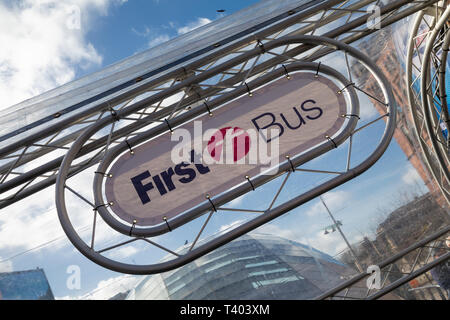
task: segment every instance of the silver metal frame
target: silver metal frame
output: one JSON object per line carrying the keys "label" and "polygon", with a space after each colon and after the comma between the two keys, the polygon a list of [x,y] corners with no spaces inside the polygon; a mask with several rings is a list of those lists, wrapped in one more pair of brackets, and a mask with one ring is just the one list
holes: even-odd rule
{"label": "silver metal frame", "polygon": [[[0,150],[0,195],[13,191],[0,201],[0,208],[6,207],[55,183],[56,175],[64,156],[59,156],[45,164],[41,163],[31,169],[21,170],[20,166],[30,164],[55,150],[67,151],[78,137],[90,126],[103,119],[113,120],[111,109],[127,118],[134,117],[131,124],[114,132],[92,140],[81,148],[77,156],[81,157],[96,152],[91,158],[67,169],[65,175],[72,176],[101,161],[112,140],[117,140],[116,146],[121,146],[128,137],[136,136],[135,131],[167,117],[177,121],[188,117],[188,112],[172,114],[173,110],[198,103],[203,98],[209,102],[222,94],[227,95],[226,88],[237,90],[246,79],[265,72],[270,72],[270,68],[285,61],[297,63],[293,58],[312,48],[305,46],[286,50],[264,63],[249,63],[238,71],[225,71],[219,85],[199,88],[200,96],[187,94],[182,103],[166,107],[159,105],[153,109],[142,102],[140,110],[125,112],[135,97],[150,93],[158,93],[187,79],[209,70],[226,58],[259,47],[259,42],[264,45],[284,35],[317,34],[338,39],[348,44],[361,39],[377,30],[364,27],[370,14],[359,16],[367,5],[379,3],[379,0],[343,1],[320,1],[305,10],[298,8],[286,14],[273,24],[230,43],[221,43],[219,47],[211,48],[211,53],[182,63],[168,73],[159,73],[154,81],[141,81],[135,89],[96,105],[84,113],[72,116],[47,128],[31,138],[24,139]],[[204,246],[193,249],[212,214],[211,211],[196,238],[189,253],[183,257],[138,234],[139,228],[133,229],[129,242],[144,241],[161,248],[174,255],[177,259],[159,265],[137,266],[124,264],[102,257],[103,253],[122,244],[99,250],[94,250],[94,236],[90,246],[83,243],[72,226],[65,226],[83,253],[96,262],[117,271],[138,274],[153,273],[171,269],[184,264],[220,246],[254,228],[271,220],[363,172],[381,156],[392,134],[395,112],[389,112],[388,122],[382,142],[364,165],[350,169],[350,147],[346,172],[320,172],[336,175],[334,179],[277,207],[273,207],[281,189],[277,193],[268,209],[260,212],[259,217],[234,230],[226,236],[222,236]],[[423,135],[426,129],[435,127],[437,121],[433,112],[429,113],[428,124],[424,123],[425,115],[421,112],[422,98],[409,91],[409,99],[414,111],[418,136],[431,171],[448,202],[449,200],[448,177],[444,174],[443,163],[439,161],[436,150],[442,150],[443,146],[438,144],[438,149],[426,144]],[[396,0],[382,7],[382,28],[427,7],[427,15],[436,15],[436,22],[443,12],[436,4],[442,1],[420,1]],[[379,297],[424,271],[434,264],[417,270],[391,287],[386,287],[375,297]],[[346,24],[328,32],[321,34],[319,29],[343,17],[347,17]],[[316,52],[306,57],[303,61],[314,61],[331,51],[318,47]],[[92,203],[67,185],[61,185],[95,208],[100,202]],[[436,93],[432,91],[424,102],[431,106]],[[439,74],[439,86],[444,85],[445,77]],[[435,40],[428,44],[432,57]],[[413,65],[408,57],[409,80]],[[429,71],[429,62],[423,65],[425,75]],[[219,206],[223,199],[218,197],[212,200]],[[440,151],[443,159],[448,164],[447,154]],[[447,109],[441,97],[445,119]],[[93,235],[95,235],[96,210],[94,217]],[[411,44],[417,35],[417,27],[411,39]],[[442,46],[448,48],[448,35]],[[291,174],[287,173],[282,188]],[[315,171],[297,168],[296,171]],[[410,53],[417,48],[410,45]],[[232,74],[230,78],[225,77],[226,72]],[[232,210],[223,207],[217,207],[222,210]],[[355,133],[359,128],[350,135],[350,141]],[[423,245],[422,241],[413,247]],[[202,113],[198,107],[195,112]],[[249,191],[243,189],[242,194]]]}
{"label": "silver metal frame", "polygon": [[[437,259],[430,261],[431,253],[434,248],[440,248],[439,243],[445,240],[450,233],[450,226],[447,226],[442,229],[394,255],[378,264],[384,278],[381,289],[368,287],[365,296],[356,295],[352,292],[352,288],[367,284],[364,281],[371,276],[371,273],[361,273],[355,276],[341,284],[315,298],[317,300],[372,300],[379,299],[403,285],[425,273],[437,265],[446,261],[450,258],[450,251],[443,255]],[[391,283],[386,282],[388,274],[394,273],[393,266],[401,261],[406,255],[415,255],[414,263],[409,266],[409,271],[397,280]],[[427,253],[421,264],[418,259],[423,258],[423,253]]]}
{"label": "silver metal frame", "polygon": [[[326,37],[339,39],[346,43],[352,43],[378,30],[368,28],[366,24],[371,14],[364,14],[364,8],[371,4],[378,4],[380,0],[363,0],[356,2],[345,0],[323,1],[306,8],[302,6],[281,16],[279,21],[275,21],[270,25],[247,36],[228,43],[221,43],[219,47],[214,47],[210,54],[202,55],[199,59],[186,61],[184,66],[176,68],[149,81],[139,82],[136,88],[121,95],[97,104],[85,112],[65,118],[35,135],[11,144],[0,150],[0,194],[5,195],[0,201],[0,209],[8,206],[37,192],[55,183],[58,169],[64,156],[55,155],[53,160],[42,164],[41,157],[57,150],[62,151],[68,150],[75,140],[86,128],[100,119],[110,116],[110,109],[126,108],[135,98],[145,94],[156,93],[164,89],[178,84],[177,80],[186,78],[193,74],[199,74],[208,70],[227,56],[253,49],[259,42],[264,43],[286,35],[311,34],[320,34]],[[438,0],[425,1],[395,0],[381,8],[382,27],[387,26],[401,19],[437,2]],[[307,47],[287,48],[282,55],[275,56],[267,61],[256,66],[246,75],[232,69],[231,74],[224,75],[222,86],[232,86],[280,62],[306,51]],[[162,119],[171,113],[172,106],[166,107],[161,105],[156,108],[146,108],[138,118],[147,120],[147,124]],[[80,156],[103,147],[106,143],[107,135],[94,139],[86,146]],[[200,88],[200,94],[206,98],[220,94],[224,89],[218,86]],[[338,20],[345,19],[346,23],[328,32],[321,34],[321,28]],[[117,132],[125,137],[132,133],[136,125],[145,125],[143,120]],[[305,60],[311,61],[329,53],[318,47],[318,51]],[[87,166],[100,159],[100,157],[74,169],[73,173],[80,172]],[[26,170],[20,167],[27,163]],[[192,95],[191,101],[197,99]]]}
{"label": "silver metal frame", "polygon": [[[346,112],[356,116],[351,118],[340,132],[329,140],[323,137],[323,143],[300,156],[291,155],[290,162],[286,161],[280,166],[278,175],[267,175],[249,178],[251,184],[245,184],[241,187],[225,193],[219,199],[211,199],[215,206],[219,207],[234,198],[252,190],[257,187],[274,179],[293,166],[297,167],[312,159],[333,149],[342,144],[354,130],[357,124],[359,113],[359,104],[355,89],[350,86],[348,91],[351,109]],[[296,71],[308,71],[315,72],[319,69],[318,75],[327,75],[333,77],[339,81],[342,88],[351,83],[334,69],[323,65],[320,66],[316,63],[298,62],[287,65],[283,68],[273,71],[247,84],[253,90],[271,81],[285,76],[286,72],[292,73]],[[163,221],[157,226],[145,228],[139,228],[138,224],[133,228],[132,235],[146,237],[159,235],[169,232],[211,210],[211,205],[207,200],[203,205],[167,221],[171,229]],[[107,172],[113,161],[123,152],[128,150],[129,146],[135,146],[154,137],[164,133],[170,133],[167,125],[163,124],[134,137],[127,141],[128,143],[123,142],[107,152],[97,169],[97,172]],[[94,180],[94,193],[95,203],[102,218],[114,229],[126,235],[130,235],[130,225],[121,223],[106,207],[100,205],[107,202],[103,196],[103,182],[109,176],[97,174]],[[211,111],[231,100],[247,93],[247,86],[242,86],[207,103]],[[172,128],[189,121],[206,111],[202,106],[184,114],[170,121]],[[108,123],[104,121],[95,125],[84,133],[81,139],[85,141]],[[269,50],[290,43],[295,43],[290,38],[273,41],[265,46]],[[259,49],[244,55],[246,59],[260,54]],[[230,65],[238,65],[232,60],[226,63],[228,69]]]}
{"label": "silver metal frame", "polygon": [[[445,173],[448,169],[448,142],[443,139],[442,132],[436,130],[440,123],[433,105],[437,102],[441,105],[440,117],[445,124],[449,118],[445,87],[446,60],[450,37],[448,27],[443,33],[444,22],[448,20],[448,1],[442,1],[437,4],[428,8],[417,15],[409,42],[408,48],[407,67],[408,98],[416,134],[425,157],[425,161],[447,202],[449,202],[449,184],[448,177]],[[362,273],[316,298],[317,299],[336,299],[343,300],[366,299],[370,300],[379,299],[417,278],[450,258],[450,252],[430,262],[431,253],[432,249],[438,247],[439,239],[444,240],[449,235],[450,227],[446,226],[441,230],[378,264],[382,271],[384,278],[381,289],[368,288],[364,296],[359,296],[359,290],[352,292],[353,287],[360,287],[371,274]],[[391,283],[386,282],[389,275],[397,272],[392,270],[394,265],[400,263],[405,256],[415,254],[414,263],[408,266],[409,270],[401,277]],[[427,23],[430,28],[426,41],[416,42],[417,37],[424,37],[424,34],[418,34],[420,24],[424,23],[426,16],[434,18],[431,23]],[[416,94],[412,88],[415,83],[421,83],[421,95]],[[421,66],[415,65],[412,59],[415,52],[419,54]],[[443,299],[447,298],[438,287],[432,286]],[[413,69],[420,71],[420,78],[413,79]],[[444,50],[440,59],[437,55],[437,48]],[[431,76],[431,62],[434,62],[435,73]],[[425,55],[420,54],[420,48],[426,46]],[[429,251],[425,259],[421,256]],[[436,86],[431,85],[433,81],[437,82]],[[439,87],[440,93],[436,92]]]}
{"label": "silver metal frame", "polygon": [[[89,245],[84,242],[73,227],[66,208],[65,197],[66,181],[71,174],[70,169],[72,163],[83,146],[90,136],[101,128],[139,109],[145,107],[140,102],[101,120],[93,127],[84,132],[73,145],[64,158],[57,178],[56,189],[56,202],[59,218],[63,228],[73,245],[85,256],[98,264],[115,271],[134,274],[149,274],[167,271],[181,266],[270,221],[316,197],[354,178],[369,169],[382,155],[387,148],[392,138],[395,128],[396,121],[395,102],[387,80],[375,64],[366,56],[351,46],[336,40],[323,37],[309,36],[294,36],[277,40],[274,44],[285,43],[302,43],[311,49],[317,46],[325,46],[326,51],[341,51],[351,56],[362,63],[376,79],[384,95],[384,101],[380,101],[386,106],[386,114],[371,123],[382,119],[386,119],[386,128],[379,144],[371,155],[364,161],[355,167],[351,169],[348,161],[347,170],[326,182],[276,207],[271,207],[262,214],[238,227],[205,243],[198,247],[193,246],[186,254],[180,254],[169,250],[142,236],[137,235],[138,230],[134,228],[130,240],[103,250],[97,251],[93,248],[93,242]],[[134,265],[123,263],[107,258],[100,253],[139,240],[147,242],[173,254],[175,258],[169,261],[148,265]],[[252,190],[248,183],[210,199],[216,206],[227,202]],[[193,78],[189,78],[174,87],[156,94],[160,99],[171,93],[188,88],[195,82],[199,82],[204,80],[208,77],[202,74]],[[291,160],[297,165],[308,161],[318,154],[325,152],[335,145],[330,141],[321,145],[317,152],[300,155]],[[190,219],[212,209],[208,202],[190,211],[183,219]],[[94,209],[103,210],[95,205],[101,201],[101,179],[97,174],[96,181],[97,203],[92,205]],[[225,63],[210,70],[208,75],[212,76],[216,73],[228,69]],[[282,163],[279,169],[288,172],[292,170],[291,162]],[[348,135],[344,132],[336,137],[335,144],[341,144]],[[266,182],[264,178],[257,177],[252,182],[255,188]],[[355,133],[370,125],[370,123],[351,132],[350,137]],[[250,54],[242,54],[242,62],[254,55]],[[356,124],[356,120],[351,116],[349,128]],[[152,230],[152,234],[158,234],[167,230]],[[266,79],[272,79],[270,72]],[[236,91],[237,95],[242,94],[243,91]],[[264,48],[258,48],[261,52],[265,52]],[[357,87],[352,83],[347,87]],[[264,46],[272,47],[268,42]],[[171,223],[178,223],[175,218]],[[197,235],[196,241],[203,229]],[[351,156],[351,142],[349,154]],[[239,62],[239,58],[233,63]],[[275,66],[281,62],[277,61]],[[241,90],[244,86],[240,84]]]}

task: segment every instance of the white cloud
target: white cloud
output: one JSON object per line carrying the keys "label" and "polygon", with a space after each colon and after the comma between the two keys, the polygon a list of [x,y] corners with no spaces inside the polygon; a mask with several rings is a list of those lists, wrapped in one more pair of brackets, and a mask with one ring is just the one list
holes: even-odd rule
{"label": "white cloud", "polygon": [[0,109],[3,109],[70,81],[74,79],[76,75],[77,67],[85,69],[102,64],[102,58],[91,43],[85,40],[94,13],[105,15],[110,4],[124,4],[125,0],[68,0],[64,1],[48,0],[24,0],[15,2],[9,5],[0,2],[0,42],[2,46],[0,53]]}
{"label": "white cloud", "polygon": [[77,297],[67,296],[61,297],[57,297],[56,300],[107,300],[111,298],[119,293],[125,292],[135,287],[137,283],[141,280],[141,277],[135,276],[125,275],[120,276],[99,281],[95,289],[88,294],[81,296]]}
{"label": "white cloud", "polygon": [[[138,36],[150,39],[148,43],[148,47],[151,48],[168,41],[174,37],[164,32],[159,32],[146,26],[145,27],[142,32],[132,27],[132,32]],[[164,29],[171,29],[175,30],[178,35],[182,35],[209,23],[213,21],[209,19],[200,17],[196,21],[190,22],[186,25],[181,27],[177,27],[175,22],[169,22],[167,26],[163,26]]]}
{"label": "white cloud", "polygon": [[125,292],[135,287],[135,286],[140,279],[141,278],[133,276],[127,275],[117,277],[99,281],[96,288],[88,296],[84,296],[83,299],[96,300],[105,300],[110,298],[121,292]]}
{"label": "white cloud", "polygon": [[268,223],[270,224],[266,224],[261,227],[257,229],[256,233],[262,233],[275,235],[280,237],[294,241],[298,241],[299,237],[296,233],[301,233],[301,231],[290,229],[284,229],[278,226],[279,225],[272,224]]}
{"label": "white cloud", "polygon": [[[22,202],[10,207],[0,215],[0,250],[29,250],[44,244],[50,241],[58,239],[63,239],[64,234],[59,223],[55,209],[46,207],[52,203],[51,198],[43,199],[42,193],[38,193],[37,196],[31,198],[29,203]],[[41,200],[38,202],[33,202],[37,199]],[[55,241],[52,245],[58,243]],[[40,205],[35,204],[40,203]]]}
{"label": "white cloud", "polygon": [[330,233],[325,235],[323,231],[319,231],[313,237],[305,238],[300,239],[300,242],[311,246],[318,250],[333,256],[334,255],[340,252],[346,248],[346,245],[339,233],[337,232]]}
{"label": "white cloud", "polygon": [[235,208],[243,204],[245,197],[246,199],[247,194],[241,196],[237,198],[236,198],[230,202],[229,201],[228,205],[230,208]]}
{"label": "white cloud", "polygon": [[[350,197],[350,193],[343,191],[336,191],[332,192],[329,192],[324,195],[323,198],[327,206],[331,210],[338,209],[344,205],[348,201]],[[312,217],[317,215],[321,213],[327,213],[326,209],[320,200],[316,200],[318,201],[305,213],[309,216]]]}
{"label": "white cloud", "polygon": [[362,93],[358,92],[358,97],[360,100],[360,118],[364,121],[369,121],[375,119],[375,118],[380,116],[380,114],[376,108],[375,108],[374,104],[368,97],[368,96]]}
{"label": "white cloud", "polygon": [[[68,240],[60,224],[55,206],[54,193],[54,188],[48,188],[10,206],[0,214],[0,255],[12,251],[23,252],[32,249],[34,254],[41,250],[50,248],[54,251],[67,246],[72,246]],[[66,205],[69,216],[74,227],[82,238],[89,243],[91,236],[93,220],[93,211],[91,207],[66,189]],[[97,248],[120,242],[125,236],[112,230],[103,220],[98,218],[96,227],[95,244]],[[91,168],[67,181],[67,185],[74,189],[89,201],[93,203],[92,189],[79,187],[92,185],[92,179],[95,168]],[[131,253],[124,251],[122,255]]]}
{"label": "white cloud", "polygon": [[[274,224],[268,224],[258,229],[258,232],[276,235],[280,237],[304,244],[327,254],[334,256],[348,247],[339,232],[334,232],[325,234],[323,229],[309,235],[305,234],[309,232],[304,229],[291,229],[293,228],[286,229]],[[362,236],[358,235],[349,238],[350,243],[355,243],[362,240]],[[308,228],[309,229],[316,229],[315,225]]]}
{"label": "white cloud", "polygon": [[204,25],[208,24],[212,22],[210,19],[201,17],[196,20],[196,21],[189,23],[185,26],[177,29],[178,34],[183,34],[187,33]]}
{"label": "white cloud", "polygon": [[170,36],[166,34],[163,34],[156,37],[149,41],[148,46],[149,48],[154,47],[160,44],[168,41],[169,39],[170,41]]}
{"label": "white cloud", "polygon": [[422,180],[415,168],[410,166],[402,177],[403,182],[409,185],[413,185],[417,183],[422,181]]}
{"label": "white cloud", "polygon": [[367,104],[361,103],[360,107],[360,118],[365,121],[369,121],[374,119],[376,117],[380,116],[379,112],[377,111],[373,105],[373,103],[365,103]]}
{"label": "white cloud", "polygon": [[139,250],[132,246],[127,246],[129,247],[123,247],[114,251],[111,255],[112,258],[119,259],[124,259],[134,255],[139,252]]}
{"label": "white cloud", "polygon": [[134,28],[130,29],[132,30],[132,32],[141,37],[146,37],[150,35],[151,33],[151,29],[149,27],[145,26],[144,30],[142,32],[137,30]]}
{"label": "white cloud", "polygon": [[226,225],[221,226],[219,232],[221,232],[231,229],[233,229],[238,226],[242,224],[245,220],[241,220],[243,219],[239,220],[238,220]]}
{"label": "white cloud", "polygon": [[[348,249],[347,245],[340,234],[336,232],[325,235],[324,232],[321,231],[316,234],[316,237],[307,239],[308,243],[312,244],[317,249],[333,256],[334,256],[343,251]],[[361,242],[363,239],[363,235],[355,235],[352,237],[351,235],[348,239],[351,245]]]}
{"label": "white cloud", "polygon": [[3,259],[0,255],[0,273],[11,272],[13,271],[13,266],[12,262],[8,260],[9,261],[3,261],[4,257]]}
{"label": "white cloud", "polygon": [[[54,0],[24,0],[9,4],[0,3],[0,42],[6,44],[0,51],[0,109],[7,107],[60,85],[71,80],[75,77],[77,67],[84,68],[102,64],[102,58],[91,43],[87,42],[85,38],[94,16],[106,15],[110,4],[121,5],[128,0],[68,0],[63,2]],[[46,190],[13,205],[0,215],[0,247],[2,251],[34,249],[33,252],[46,247],[48,242],[51,247],[67,245],[68,241],[59,241],[66,239],[58,220],[54,204],[53,189]],[[44,162],[55,156],[50,154],[39,160]]]}

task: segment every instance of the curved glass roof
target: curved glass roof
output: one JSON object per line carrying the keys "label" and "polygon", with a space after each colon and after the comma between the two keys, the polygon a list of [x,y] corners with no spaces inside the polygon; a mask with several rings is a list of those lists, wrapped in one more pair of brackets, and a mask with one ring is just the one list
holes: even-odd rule
{"label": "curved glass roof", "polygon": [[145,277],[128,296],[127,299],[187,299],[282,299],[310,299],[339,284],[345,278],[357,272],[350,267],[345,265],[326,254],[303,244],[276,236],[258,233],[251,233],[231,242],[209,254],[173,271]]}

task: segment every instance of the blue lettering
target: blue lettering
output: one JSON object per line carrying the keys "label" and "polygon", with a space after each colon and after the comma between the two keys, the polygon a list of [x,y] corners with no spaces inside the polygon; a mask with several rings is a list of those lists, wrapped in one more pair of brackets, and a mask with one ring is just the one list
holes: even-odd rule
{"label": "blue lettering", "polygon": [[170,167],[167,171],[163,172],[160,174],[164,181],[169,191],[171,191],[175,189],[176,188],[174,184],[173,185],[172,176],[175,174],[173,169],[171,168]]}
{"label": "blue lettering", "polygon": [[[280,129],[279,135],[270,139],[261,134],[268,144],[272,139],[281,137],[285,133],[285,128],[282,123],[284,123],[288,129],[295,130],[299,129],[302,125],[306,125],[306,121],[305,119],[297,108],[298,107],[292,107],[299,121],[298,125],[292,125],[292,122],[296,123],[297,120],[293,121],[288,120],[284,113],[280,113],[282,121],[278,122],[275,114],[268,112],[260,115],[252,120],[253,124],[259,132],[265,129],[276,126]],[[301,108],[305,113],[314,112],[316,113],[311,115],[306,115],[306,119],[313,120],[319,119],[323,115],[324,111],[320,108],[316,106],[312,107],[307,107],[306,104],[309,103],[316,104],[316,101],[310,99],[305,101],[301,104]]]}
{"label": "blue lettering", "polygon": [[183,169],[191,164],[185,163],[181,163],[175,166],[175,173],[179,176],[184,176],[186,175],[188,177],[184,177],[178,180],[180,181],[180,182],[184,184],[192,182],[195,179],[196,175],[196,171],[190,168]]}
{"label": "blue lettering", "polygon": [[[192,164],[183,162],[183,163],[178,164],[173,168],[171,167],[157,175],[152,177],[149,171],[146,171],[132,178],[131,181],[143,205],[151,202],[148,192],[153,189],[154,189],[155,184],[161,196],[162,196],[176,189],[173,179],[175,175],[182,177],[178,181],[184,184],[190,183],[195,179],[197,175],[195,170],[188,167]],[[193,164],[201,176],[210,172],[209,167],[198,164]],[[154,183],[150,182],[144,185],[142,181],[151,177]],[[192,162],[195,155],[193,150],[191,156]]]}
{"label": "blue lettering", "polygon": [[287,127],[293,130],[300,128],[303,125],[301,124],[306,124],[305,120],[304,119],[301,115],[297,109],[298,108],[293,107],[294,110],[299,119],[299,125],[295,127],[290,125],[288,121],[282,113],[280,115],[285,123],[286,123]]}
{"label": "blue lettering", "polygon": [[311,100],[307,100],[301,104],[301,109],[306,112],[310,111],[314,111],[315,110],[319,112],[317,116],[313,117],[308,115],[307,118],[311,120],[315,120],[319,118],[323,115],[323,111],[321,108],[317,107],[309,108],[305,108],[305,104],[307,103],[311,103],[316,104],[316,102],[315,101],[310,99]]}
{"label": "blue lettering", "polygon": [[163,195],[167,193],[167,191],[164,184],[161,179],[158,175],[157,175],[153,177],[153,181],[155,182],[157,188],[161,195]]}
{"label": "blue lettering", "polygon": [[148,196],[147,192],[154,188],[153,184],[151,182],[147,184],[143,185],[142,182],[143,180],[148,178],[152,176],[151,175],[149,171],[146,171],[135,177],[131,178],[131,180],[141,200],[142,204],[146,205],[145,204],[151,201],[149,196]]}

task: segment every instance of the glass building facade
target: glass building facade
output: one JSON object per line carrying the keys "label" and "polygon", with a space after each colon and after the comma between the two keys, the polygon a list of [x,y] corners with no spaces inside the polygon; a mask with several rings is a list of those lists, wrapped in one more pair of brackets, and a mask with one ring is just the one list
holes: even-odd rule
{"label": "glass building facade", "polygon": [[242,237],[174,271],[145,277],[130,293],[127,298],[140,300],[149,299],[166,300],[164,299],[187,300],[216,299],[253,299],[257,300],[272,299],[310,299],[334,287],[346,278],[357,272],[334,259],[330,256],[308,246],[276,236],[263,234],[250,234]]}
{"label": "glass building facade", "polygon": [[0,300],[54,300],[54,296],[53,294],[46,276],[42,269],[37,269],[35,270],[5,273],[0,273]]}

